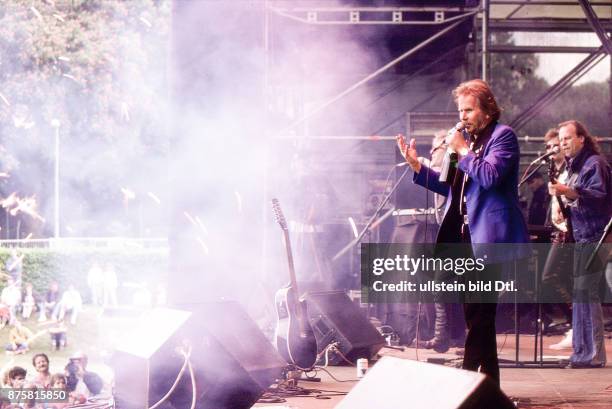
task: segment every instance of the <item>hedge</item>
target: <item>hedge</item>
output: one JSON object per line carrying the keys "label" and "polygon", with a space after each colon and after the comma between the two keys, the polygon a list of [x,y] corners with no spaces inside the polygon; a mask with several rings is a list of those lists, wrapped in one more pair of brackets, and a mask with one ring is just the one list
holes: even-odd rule
{"label": "hedge", "polygon": [[[112,264],[117,274],[119,285],[130,283],[146,284],[150,290],[154,289],[156,284],[165,282],[168,269],[168,249],[157,248],[153,249],[140,248],[112,249],[104,248],[62,249],[20,248],[19,253],[24,254],[22,283],[31,282],[37,292],[41,295],[45,293],[51,281],[58,281],[61,291],[71,283],[81,292],[85,301],[89,300],[89,289],[87,283],[88,272],[95,261],[103,267],[108,263]],[[6,262],[10,255],[10,249],[0,248],[0,261],[3,271],[6,272]],[[6,280],[0,280],[0,289],[6,285]]]}

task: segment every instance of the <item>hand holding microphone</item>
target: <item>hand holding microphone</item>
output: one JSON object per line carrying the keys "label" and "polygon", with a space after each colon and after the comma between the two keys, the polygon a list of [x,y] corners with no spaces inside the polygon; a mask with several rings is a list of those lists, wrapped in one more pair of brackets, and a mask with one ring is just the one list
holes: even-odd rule
{"label": "hand holding microphone", "polygon": [[452,152],[463,154],[465,150],[469,150],[469,147],[462,132],[466,127],[463,122],[458,122],[448,133],[446,137],[446,144],[449,150]]}
{"label": "hand holding microphone", "polygon": [[462,132],[465,128],[465,124],[463,122],[459,122],[447,133],[446,140],[447,150],[444,157],[439,176],[439,181],[445,183],[451,183],[454,177],[454,174],[457,166],[458,158],[457,151],[462,155],[466,154],[468,150],[468,145],[464,137]]}

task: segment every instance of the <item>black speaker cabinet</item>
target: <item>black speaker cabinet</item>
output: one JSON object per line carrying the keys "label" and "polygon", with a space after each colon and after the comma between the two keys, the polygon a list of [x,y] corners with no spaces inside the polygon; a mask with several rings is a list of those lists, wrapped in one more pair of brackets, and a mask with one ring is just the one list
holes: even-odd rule
{"label": "black speaker cabinet", "polygon": [[373,408],[382,409],[422,408],[435,409],[514,409],[515,407],[511,400],[498,388],[496,384],[483,374],[449,367],[387,356],[378,361],[365,376],[336,407],[336,409],[369,409]]}
{"label": "black speaker cabinet", "polygon": [[[377,330],[369,321],[357,305],[342,291],[309,292],[306,297],[311,324],[317,340],[318,349],[320,354],[330,343],[337,342],[339,351],[350,361],[354,363],[359,358],[372,358],[385,343],[384,339]],[[345,363],[341,356],[333,353],[328,353],[329,364],[341,364]]]}
{"label": "black speaker cabinet", "polygon": [[[196,409],[229,409],[250,408],[270,384],[279,378],[285,363],[246,312],[235,302],[218,302],[197,305],[189,310],[155,309],[141,319],[133,334],[126,334],[123,344],[118,347],[111,360],[115,375],[115,395],[118,409],[140,409],[149,407],[161,399],[172,387],[185,361],[179,350],[191,349],[190,362],[194,371]],[[186,367],[179,382],[163,407],[180,409],[190,407],[193,395],[190,371]]]}

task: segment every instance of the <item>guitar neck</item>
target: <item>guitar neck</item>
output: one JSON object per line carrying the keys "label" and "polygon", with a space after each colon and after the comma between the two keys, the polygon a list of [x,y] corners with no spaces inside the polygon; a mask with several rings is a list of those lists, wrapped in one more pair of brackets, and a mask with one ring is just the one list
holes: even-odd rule
{"label": "guitar neck", "polygon": [[294,288],[298,299],[300,294],[298,288],[297,280],[295,270],[290,239],[288,230],[283,230],[284,239],[286,250],[289,270],[290,286]]}
{"label": "guitar neck", "polygon": [[[554,184],[558,183],[557,176],[558,178],[558,171],[556,168],[555,162],[550,158],[549,167],[549,178],[550,182]],[[571,223],[570,219],[570,215],[567,207],[563,201],[560,195],[555,196],[562,214],[566,219],[566,223]]]}

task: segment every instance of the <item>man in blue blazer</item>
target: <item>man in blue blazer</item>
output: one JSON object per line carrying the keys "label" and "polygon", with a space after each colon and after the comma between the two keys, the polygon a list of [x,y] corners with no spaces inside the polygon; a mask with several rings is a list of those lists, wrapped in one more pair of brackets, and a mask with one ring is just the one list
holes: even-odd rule
{"label": "man in blue blazer", "polygon": [[[527,255],[527,246],[498,246],[497,243],[528,243],[527,227],[519,207],[518,195],[519,147],[517,137],[509,126],[498,124],[500,110],[487,83],[476,79],[460,84],[453,92],[461,122],[456,128],[463,129],[450,131],[446,139],[446,146],[458,154],[457,168],[448,183],[439,181],[440,174],[424,165],[418,160],[414,138],[407,144],[401,135],[397,137],[398,146],[408,164],[414,171],[414,182],[430,190],[448,197],[444,218],[440,226],[437,238],[437,243],[470,243],[474,257],[485,259],[487,264],[482,276],[494,279],[501,274],[502,264]],[[463,368],[475,371],[479,369],[499,384],[499,370],[495,327],[496,303],[464,303],[464,313],[468,330],[466,338]],[[470,141],[466,141],[465,134],[469,135]]]}

